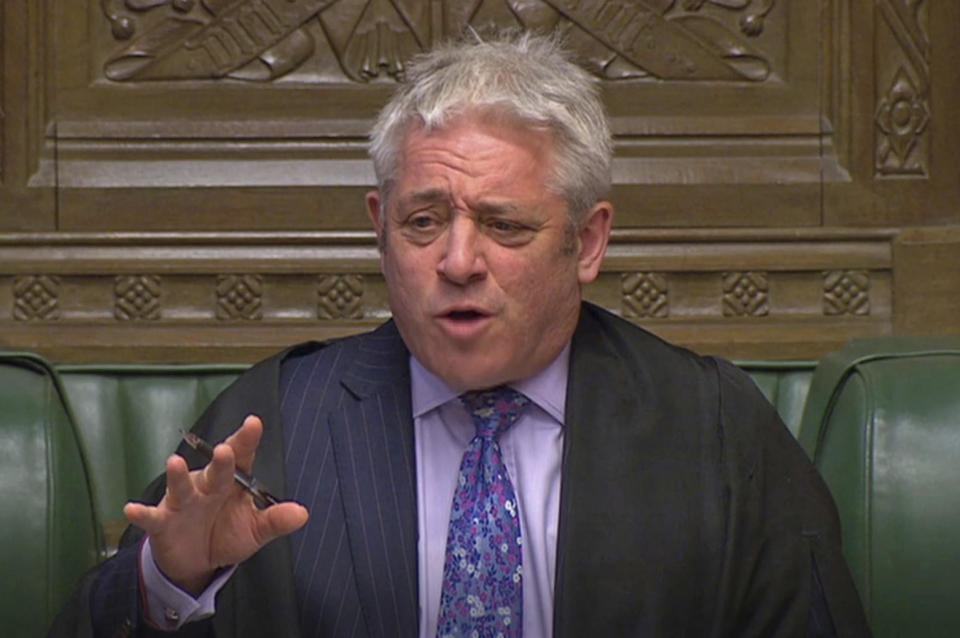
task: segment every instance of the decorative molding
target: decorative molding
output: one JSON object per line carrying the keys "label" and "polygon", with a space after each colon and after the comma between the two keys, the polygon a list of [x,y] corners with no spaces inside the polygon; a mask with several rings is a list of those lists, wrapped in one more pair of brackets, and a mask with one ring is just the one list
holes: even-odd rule
{"label": "decorative molding", "polygon": [[251,274],[235,274],[217,276],[216,293],[216,317],[220,320],[260,320],[263,316],[263,279],[261,275]]}
{"label": "decorative molding", "polygon": [[15,278],[13,283],[14,303],[12,315],[15,320],[20,321],[43,320],[54,320],[59,319],[61,315],[60,302],[59,298],[61,285],[60,278],[56,276],[39,275],[37,276],[27,276]]}
{"label": "decorative molding", "polygon": [[728,272],[722,274],[722,288],[723,292],[722,301],[723,315],[730,317],[741,317],[748,316],[752,317],[767,316],[769,312],[768,292],[769,286],[767,272]]}
{"label": "decorative molding", "polygon": [[[135,360],[254,360],[299,340],[332,338],[373,327],[389,317],[388,297],[373,233],[179,233],[65,233],[7,234],[0,236],[0,345],[37,351],[62,361],[64,357]],[[893,316],[893,234],[882,229],[795,229],[778,231],[767,229],[617,229],[597,281],[584,289],[587,299],[676,341],[732,356],[811,356],[854,336],[889,334]],[[855,284],[869,277],[869,314],[854,289],[844,298],[845,277]]]}
{"label": "decorative molding", "polygon": [[115,297],[114,317],[119,321],[140,320],[159,320],[161,315],[161,281],[160,277],[151,275],[124,275],[115,277],[114,293]]}
{"label": "decorative molding", "polygon": [[823,312],[826,316],[849,315],[865,316],[870,314],[870,277],[868,272],[863,270],[826,271],[823,275]]}
{"label": "decorative molding", "polygon": [[875,169],[877,177],[927,177],[929,169],[929,123],[931,118],[930,95],[930,44],[923,27],[922,15],[926,10],[925,0],[877,0],[875,43],[877,64],[876,77],[877,105],[875,115],[876,128]]}
{"label": "decorative molding", "polygon": [[622,313],[624,317],[632,319],[649,317],[660,318],[667,318],[670,312],[667,280],[665,275],[661,273],[643,272],[625,273],[621,276],[622,288]]}
{"label": "decorative molding", "polygon": [[318,280],[318,293],[317,318],[330,320],[337,319],[359,319],[364,317],[363,306],[364,282],[362,275],[319,275]]}

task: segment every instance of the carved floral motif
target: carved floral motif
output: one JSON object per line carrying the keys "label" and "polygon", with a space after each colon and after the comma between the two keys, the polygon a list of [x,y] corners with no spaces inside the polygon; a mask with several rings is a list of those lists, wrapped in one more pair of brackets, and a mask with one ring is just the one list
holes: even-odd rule
{"label": "carved floral motif", "polygon": [[859,270],[827,271],[824,276],[823,313],[830,316],[839,315],[870,315],[869,292],[869,275],[867,271]]}
{"label": "carved floral motif", "polygon": [[18,321],[39,320],[52,320],[60,318],[59,296],[60,292],[60,278],[55,276],[41,275],[18,277],[14,280],[13,286],[14,298],[13,317]]}
{"label": "carved floral motif", "polygon": [[149,275],[116,276],[114,288],[115,299],[114,310],[114,316],[119,320],[156,320],[160,318],[160,308],[161,282],[160,277]]}
{"label": "carved floral motif", "polygon": [[878,41],[876,47],[884,52],[879,58],[877,73],[877,104],[875,118],[877,129],[875,167],[879,176],[926,176],[929,163],[927,133],[930,120],[929,41],[922,27],[921,13],[925,0],[877,0],[877,15],[882,18],[876,30]]}
{"label": "carved floral motif", "polygon": [[753,42],[764,30],[764,23],[777,0],[444,0],[440,11],[431,11],[432,2],[420,0],[104,0],[100,4],[115,39],[125,44],[104,63],[104,75],[113,81],[228,78],[261,81],[273,80],[301,67],[319,49],[314,37],[325,37],[345,76],[360,83],[380,78],[403,79],[405,61],[434,41],[463,33],[468,26],[476,29],[518,27],[539,31],[560,30],[582,55],[591,70],[608,79],[653,78],[664,80],[763,81],[771,74],[769,57]]}
{"label": "carved floral motif", "polygon": [[722,285],[723,294],[722,298],[723,316],[765,316],[769,314],[768,293],[768,281],[767,274],[763,272],[731,272],[723,274]]}
{"label": "carved floral motif", "polygon": [[364,290],[364,284],[362,275],[321,275],[318,279],[318,299],[317,314],[319,319],[357,319],[363,317],[362,306],[362,301]]}
{"label": "carved floral motif", "polygon": [[216,317],[221,320],[257,320],[262,319],[262,298],[263,284],[261,275],[246,274],[218,275],[216,290],[217,299],[216,306]]}
{"label": "carved floral motif", "polygon": [[664,318],[669,316],[669,306],[667,280],[663,274],[655,273],[630,273],[622,275],[621,282],[623,315],[628,318],[642,318],[647,317]]}

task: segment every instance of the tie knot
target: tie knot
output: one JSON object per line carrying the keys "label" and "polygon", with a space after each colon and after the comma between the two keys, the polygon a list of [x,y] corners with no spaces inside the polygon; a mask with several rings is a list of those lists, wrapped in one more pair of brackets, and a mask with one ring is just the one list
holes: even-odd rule
{"label": "tie knot", "polygon": [[526,396],[506,386],[499,386],[489,390],[467,392],[459,396],[461,401],[473,419],[477,435],[486,438],[497,438],[511,426],[519,417],[524,408],[531,402]]}

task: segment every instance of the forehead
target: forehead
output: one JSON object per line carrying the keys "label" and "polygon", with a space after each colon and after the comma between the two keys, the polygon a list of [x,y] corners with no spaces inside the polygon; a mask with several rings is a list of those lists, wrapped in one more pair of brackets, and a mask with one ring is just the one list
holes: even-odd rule
{"label": "forehead", "polygon": [[402,139],[397,167],[397,185],[401,191],[443,188],[523,190],[526,195],[545,194],[548,174],[553,162],[554,138],[550,130],[511,118],[481,113],[467,113],[452,118],[440,126],[428,128],[418,121],[409,125]]}

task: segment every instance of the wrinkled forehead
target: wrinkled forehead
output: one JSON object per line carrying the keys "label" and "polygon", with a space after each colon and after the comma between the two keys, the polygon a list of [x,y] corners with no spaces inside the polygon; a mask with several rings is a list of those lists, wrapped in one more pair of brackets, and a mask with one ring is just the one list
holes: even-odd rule
{"label": "wrinkled forehead", "polygon": [[557,143],[557,137],[554,127],[545,122],[533,121],[519,116],[504,108],[487,107],[464,107],[449,111],[442,117],[435,117],[428,120],[419,115],[412,116],[402,129],[398,139],[397,147],[399,151],[395,161],[395,175],[403,172],[405,156],[411,152],[411,141],[415,138],[422,140],[422,136],[446,137],[450,141],[455,143],[458,137],[470,137],[477,133],[501,132],[503,137],[530,149],[537,149],[537,162],[541,165],[549,165],[547,172],[551,174]]}

